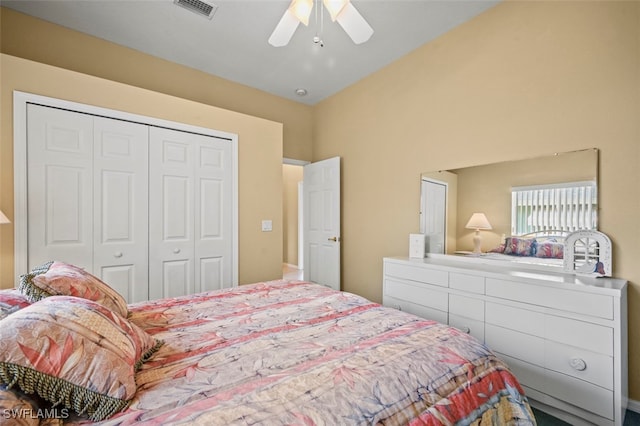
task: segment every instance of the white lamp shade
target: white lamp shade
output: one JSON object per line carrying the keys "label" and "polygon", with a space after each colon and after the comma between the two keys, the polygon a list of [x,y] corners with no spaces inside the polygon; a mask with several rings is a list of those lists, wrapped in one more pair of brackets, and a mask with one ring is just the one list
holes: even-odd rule
{"label": "white lamp shade", "polygon": [[467,229],[474,229],[478,230],[483,229],[492,229],[492,227],[484,213],[479,213],[475,212],[471,217],[467,223],[466,226]]}
{"label": "white lamp shade", "polygon": [[11,223],[10,221],[5,214],[1,211],[0,212],[0,224],[7,224]]}

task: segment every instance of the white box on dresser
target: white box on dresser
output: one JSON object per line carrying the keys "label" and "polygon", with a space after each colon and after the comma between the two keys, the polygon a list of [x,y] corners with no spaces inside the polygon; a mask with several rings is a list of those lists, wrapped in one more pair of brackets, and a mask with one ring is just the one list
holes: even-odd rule
{"label": "white box on dresser", "polygon": [[508,265],[480,258],[443,255],[430,255],[423,259],[396,257],[383,259],[383,304],[450,325],[469,333],[486,344],[505,360],[521,383],[532,405],[573,424],[622,425],[628,401],[627,352],[627,282],[621,279],[586,277],[559,272]]}

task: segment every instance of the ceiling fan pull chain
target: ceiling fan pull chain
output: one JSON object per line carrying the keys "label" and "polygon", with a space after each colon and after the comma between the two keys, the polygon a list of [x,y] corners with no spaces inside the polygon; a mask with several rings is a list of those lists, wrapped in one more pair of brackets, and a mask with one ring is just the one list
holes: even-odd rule
{"label": "ceiling fan pull chain", "polygon": [[320,45],[320,47],[324,47],[324,43],[322,39],[323,29],[324,25],[324,2],[321,0],[316,0],[316,5],[315,9],[316,17],[316,29],[318,26],[318,20],[317,16],[320,9],[320,33],[316,32],[316,35],[313,40],[315,43]]}

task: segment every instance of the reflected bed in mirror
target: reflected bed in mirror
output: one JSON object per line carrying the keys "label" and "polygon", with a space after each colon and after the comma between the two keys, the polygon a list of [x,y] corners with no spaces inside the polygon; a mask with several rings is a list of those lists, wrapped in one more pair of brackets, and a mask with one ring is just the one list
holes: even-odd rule
{"label": "reflected bed in mirror", "polygon": [[[443,254],[470,253],[474,248],[475,230],[465,228],[474,213],[481,212],[486,216],[491,228],[477,231],[481,239],[480,245],[481,257],[513,261],[522,264],[562,267],[562,258],[557,256],[564,236],[577,229],[597,229],[597,208],[598,150],[594,148],[539,157],[423,173],[421,177],[420,232],[427,235],[427,253]],[[527,246],[527,242],[513,241],[512,237],[535,241],[535,247]],[[542,253],[537,251],[537,245],[545,243]]]}

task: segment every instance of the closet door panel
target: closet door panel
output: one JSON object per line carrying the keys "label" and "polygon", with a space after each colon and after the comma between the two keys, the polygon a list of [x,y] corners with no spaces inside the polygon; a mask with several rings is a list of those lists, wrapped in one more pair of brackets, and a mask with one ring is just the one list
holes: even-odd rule
{"label": "closet door panel", "polygon": [[148,299],[148,160],[148,126],[140,124],[105,118],[96,117],[94,127],[94,236],[94,265],[95,273],[111,286],[115,288],[131,303]]}
{"label": "closet door panel", "polygon": [[232,194],[231,183],[232,177],[231,144],[227,141],[199,135],[194,138],[198,154],[196,173],[196,179],[197,185],[195,201],[195,258],[200,267],[195,270],[196,291],[208,291],[231,286],[232,250],[232,236],[230,232],[232,228]]}
{"label": "closet door panel", "polygon": [[188,133],[158,128],[150,128],[149,160],[149,259],[150,299],[176,296],[193,293],[195,289],[194,282],[194,211],[195,165],[193,135]]}
{"label": "closet door panel", "polygon": [[27,150],[28,212],[28,263],[29,269],[53,259],[73,263],[92,272],[92,254],[93,246],[91,206],[92,194],[93,117],[67,111],[35,105],[28,105],[27,131],[28,137]]}

